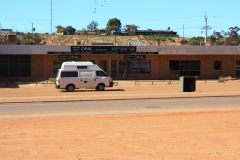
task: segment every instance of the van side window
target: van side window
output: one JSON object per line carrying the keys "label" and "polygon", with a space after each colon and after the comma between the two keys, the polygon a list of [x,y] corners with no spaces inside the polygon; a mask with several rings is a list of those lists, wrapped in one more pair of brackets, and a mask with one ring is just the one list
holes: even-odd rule
{"label": "van side window", "polygon": [[70,77],[78,77],[78,72],[61,72],[61,78]]}
{"label": "van side window", "polygon": [[104,77],[108,77],[107,76],[103,71],[96,71],[96,76]]}
{"label": "van side window", "polygon": [[77,69],[87,69],[87,66],[77,66]]}

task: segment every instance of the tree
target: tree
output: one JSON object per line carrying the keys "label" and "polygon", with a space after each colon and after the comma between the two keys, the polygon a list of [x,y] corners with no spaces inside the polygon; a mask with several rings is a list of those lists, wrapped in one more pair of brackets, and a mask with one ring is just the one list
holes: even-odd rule
{"label": "tree", "polygon": [[240,42],[238,33],[237,33],[240,29],[240,27],[239,29],[236,25],[235,27],[230,27],[229,29],[230,31],[228,33],[229,37],[227,38],[226,39],[226,45],[239,45]]}
{"label": "tree", "polygon": [[86,29],[84,28],[82,28],[81,36],[82,35],[87,35],[88,33]]}
{"label": "tree", "polygon": [[211,35],[209,38],[210,44],[213,45],[214,45],[217,39],[214,35]]}
{"label": "tree", "polygon": [[190,45],[204,45],[204,38],[202,37],[192,37],[188,42],[187,44]]}
{"label": "tree", "polygon": [[139,26],[137,26],[133,24],[131,25],[125,25],[123,30],[125,31],[123,32],[133,32],[138,31]]}
{"label": "tree", "polygon": [[65,28],[60,25],[58,25],[57,27],[56,25],[57,33],[63,33]]}
{"label": "tree", "polygon": [[183,39],[179,42],[183,45],[185,45],[189,42],[185,39]]}
{"label": "tree", "polygon": [[64,34],[69,35],[73,35],[75,33],[76,29],[71,26],[67,26],[64,30]]}
{"label": "tree", "polygon": [[110,34],[112,31],[120,33],[121,31],[121,24],[120,20],[116,18],[113,18],[109,20],[107,24],[106,29],[107,34]]}
{"label": "tree", "polygon": [[92,21],[88,24],[87,29],[89,31],[94,31],[99,29],[97,28],[99,24],[95,21]]}

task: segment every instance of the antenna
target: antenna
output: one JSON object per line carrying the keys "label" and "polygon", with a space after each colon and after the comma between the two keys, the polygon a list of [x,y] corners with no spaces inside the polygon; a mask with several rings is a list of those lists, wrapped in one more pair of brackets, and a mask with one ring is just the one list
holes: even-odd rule
{"label": "antenna", "polygon": [[211,28],[211,27],[207,25],[207,18],[209,17],[206,16],[206,12],[205,10],[205,15],[204,20],[205,18],[205,24],[206,22],[205,26],[204,26],[200,29],[205,30],[205,46],[207,46],[207,31],[213,28]]}
{"label": "antenna", "polygon": [[52,0],[51,1],[51,18],[50,22],[51,26],[51,35],[52,33]]}

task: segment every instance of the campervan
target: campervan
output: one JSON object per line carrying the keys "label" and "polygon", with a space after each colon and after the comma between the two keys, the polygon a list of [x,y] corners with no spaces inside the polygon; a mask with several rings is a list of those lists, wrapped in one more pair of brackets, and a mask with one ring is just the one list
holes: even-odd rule
{"label": "campervan", "polygon": [[113,87],[113,82],[112,78],[108,76],[106,72],[105,72],[97,65],[95,65],[91,62],[63,62],[61,67],[58,71],[56,79],[56,88],[63,89],[70,92],[74,91],[74,89],[85,88],[93,88],[97,90],[102,91],[107,87]]}

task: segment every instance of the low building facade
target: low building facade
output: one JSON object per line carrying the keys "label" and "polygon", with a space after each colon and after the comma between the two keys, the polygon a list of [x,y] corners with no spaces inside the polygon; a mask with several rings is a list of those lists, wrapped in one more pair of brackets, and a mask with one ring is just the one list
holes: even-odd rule
{"label": "low building facade", "polygon": [[179,79],[180,76],[195,76],[199,79],[217,79],[221,76],[230,76],[236,78],[240,78],[240,47],[236,46],[60,46],[56,45],[52,46],[48,45],[0,45],[0,81],[41,81],[56,77],[57,72],[63,62],[68,61],[91,61],[99,66],[104,70],[115,80],[120,80],[124,79],[131,80],[160,80]]}

